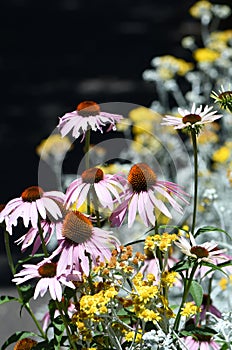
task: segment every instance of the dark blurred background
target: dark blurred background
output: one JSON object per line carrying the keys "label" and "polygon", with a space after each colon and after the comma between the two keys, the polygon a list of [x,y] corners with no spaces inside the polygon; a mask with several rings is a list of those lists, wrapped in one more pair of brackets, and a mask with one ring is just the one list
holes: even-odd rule
{"label": "dark blurred background", "polygon": [[[58,122],[58,117],[69,111],[73,111],[78,103],[84,100],[93,100],[99,103],[110,102],[128,102],[148,107],[155,97],[153,85],[143,81],[142,74],[145,69],[149,68],[151,59],[156,56],[170,54],[190,60],[180,43],[182,37],[188,34],[198,35],[200,30],[199,22],[188,15],[188,10],[195,1],[151,0],[32,0],[1,0],[0,19],[0,65],[1,83],[0,128],[1,169],[0,174],[0,203],[6,203],[11,199],[19,196],[25,188],[37,184],[37,178],[39,158],[35,151],[35,147],[54,130]],[[231,4],[231,0],[219,1],[211,2]]]}
{"label": "dark blurred background", "polygon": [[48,137],[58,123],[58,117],[69,111],[74,110],[79,102],[90,99],[100,103],[117,101],[149,106],[154,97],[153,85],[142,81],[142,72],[149,67],[151,59],[155,56],[169,53],[182,57],[184,52],[180,45],[181,36],[192,30],[196,33],[199,24],[188,15],[188,9],[195,1],[178,1],[178,6],[174,5],[172,0],[153,1],[149,0],[49,0],[44,1],[18,0],[2,0],[0,16],[1,37],[0,42],[1,49],[0,62],[1,84],[0,124],[1,162],[0,203],[5,203],[14,197],[18,197],[25,188],[37,184],[37,170],[39,158],[35,152],[35,148],[43,138]]}

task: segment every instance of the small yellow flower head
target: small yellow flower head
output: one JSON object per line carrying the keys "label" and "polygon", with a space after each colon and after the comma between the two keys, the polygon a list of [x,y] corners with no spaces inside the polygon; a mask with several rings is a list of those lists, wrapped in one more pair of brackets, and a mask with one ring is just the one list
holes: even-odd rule
{"label": "small yellow flower head", "polygon": [[190,13],[192,17],[197,18],[202,18],[202,16],[203,16],[210,13],[212,6],[212,5],[209,1],[201,0],[203,1],[198,1],[189,9],[189,13]]}
{"label": "small yellow flower head", "polygon": [[204,62],[207,63],[212,63],[216,61],[220,56],[220,53],[214,50],[212,50],[208,48],[199,48],[194,51],[193,56],[196,61],[200,63]]}
{"label": "small yellow flower head", "polygon": [[229,275],[229,278],[222,277],[219,281],[218,283],[222,290],[226,290],[230,284],[231,286],[232,284],[232,275]]}
{"label": "small yellow flower head", "polygon": [[138,332],[135,333],[134,331],[125,331],[125,337],[126,341],[130,342],[135,341],[137,343],[139,343],[140,342],[142,338],[142,334]]}
{"label": "small yellow flower head", "polygon": [[55,134],[50,136],[46,139],[42,140],[40,144],[36,147],[36,152],[42,159],[46,160],[51,156],[58,159],[62,158],[67,152],[71,150],[72,143],[70,141],[68,137],[64,137],[62,138],[60,134]]}
{"label": "small yellow flower head", "polygon": [[160,322],[161,318],[159,314],[159,313],[149,309],[145,309],[143,310],[136,315],[141,319],[142,319],[146,322],[150,321],[154,323],[155,325],[159,320]]}
{"label": "small yellow flower head", "polygon": [[195,302],[187,302],[183,305],[185,306],[181,309],[181,315],[185,317],[189,317],[194,315],[201,311],[200,307],[197,306],[193,303]]}
{"label": "small yellow flower head", "polygon": [[174,271],[170,272],[166,271],[162,273],[161,282],[162,285],[165,286],[169,287],[173,287],[173,285],[176,281],[178,276],[178,273]]}
{"label": "small yellow flower head", "polygon": [[230,157],[231,152],[229,148],[230,147],[224,146],[221,147],[213,153],[212,159],[214,162],[223,163],[227,162]]}
{"label": "small yellow flower head", "polygon": [[132,121],[134,123],[141,123],[145,121],[151,121],[149,122],[160,121],[161,119],[161,115],[149,108],[143,107],[137,107],[139,108],[132,109],[129,113],[129,117]]}

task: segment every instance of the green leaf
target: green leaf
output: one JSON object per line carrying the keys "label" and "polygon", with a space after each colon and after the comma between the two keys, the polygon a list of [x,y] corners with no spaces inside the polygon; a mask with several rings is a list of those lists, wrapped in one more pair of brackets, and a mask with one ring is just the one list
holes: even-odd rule
{"label": "green leaf", "polygon": [[203,289],[201,285],[197,282],[193,280],[191,283],[190,289],[189,291],[193,298],[193,299],[198,307],[200,307],[202,303],[203,297]]}
{"label": "green leaf", "polygon": [[195,238],[201,234],[203,233],[212,232],[217,231],[215,232],[220,232],[225,233],[227,237],[231,239],[231,238],[229,234],[229,233],[224,230],[221,229],[213,226],[206,226],[199,228],[195,234],[194,236]]}
{"label": "green leaf", "polygon": [[24,305],[33,297],[34,293],[34,287],[33,287],[30,285],[22,285],[24,286],[20,286],[20,290],[22,295],[22,300]]}
{"label": "green leaf", "polygon": [[[226,272],[222,270],[221,265],[222,264],[218,265],[215,265],[211,263],[207,262],[202,262],[202,265],[205,266],[211,267],[211,269],[205,273],[204,277],[210,273],[215,270],[217,270],[221,272],[227,276],[229,279],[229,275]],[[222,267],[227,266],[227,265],[223,265]],[[228,265],[230,265],[232,264],[228,263]]]}
{"label": "green leaf", "polygon": [[8,338],[2,346],[1,349],[2,350],[6,349],[9,345],[15,343],[20,340],[24,339],[28,337],[32,337],[37,336],[35,333],[24,331],[20,331],[15,333]]}
{"label": "green leaf", "polygon": [[18,260],[18,262],[17,266],[21,265],[33,259],[38,258],[44,257],[44,254],[42,253],[37,253],[39,254],[30,255],[24,258],[25,259]]}
{"label": "green leaf", "polygon": [[184,261],[180,261],[173,266],[170,270],[170,271],[174,271],[178,272],[182,271],[187,270],[191,267],[191,263],[187,260],[188,261],[182,260]]}
{"label": "green leaf", "polygon": [[10,296],[0,296],[0,305],[8,302],[14,301],[18,301],[18,298]]}

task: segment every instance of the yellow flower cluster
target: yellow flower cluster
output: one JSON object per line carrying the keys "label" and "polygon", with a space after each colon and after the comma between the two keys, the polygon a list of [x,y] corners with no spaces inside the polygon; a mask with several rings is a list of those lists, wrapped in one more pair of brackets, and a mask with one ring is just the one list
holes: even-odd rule
{"label": "yellow flower cluster", "polygon": [[187,72],[191,71],[194,67],[193,63],[189,62],[187,62],[183,59],[170,55],[166,55],[158,57],[159,62],[157,67],[156,72],[162,80],[169,80],[174,78],[175,74],[177,74],[181,76],[184,76]]}
{"label": "yellow flower cluster", "polygon": [[183,305],[185,306],[181,309],[181,315],[185,317],[189,317],[194,315],[201,311],[200,307],[197,306],[193,303],[195,302],[187,302]]}
{"label": "yellow flower cluster", "polygon": [[168,272],[170,271],[165,271],[162,273],[161,280],[161,285],[170,288],[168,287],[173,287],[173,285],[176,281],[178,276],[178,273],[174,271]]}
{"label": "yellow flower cluster", "polygon": [[89,318],[93,320],[94,321],[95,320],[95,316],[99,316],[103,314],[107,314],[108,312],[107,304],[115,297],[118,293],[114,286],[112,286],[105,290],[101,290],[101,291],[93,295],[85,295],[81,297],[80,302],[80,310],[81,314],[86,316],[83,318]]}
{"label": "yellow flower cluster", "polygon": [[212,63],[216,61],[220,56],[220,53],[216,51],[206,47],[202,48],[200,48],[196,49],[193,53],[193,56],[196,61],[200,63],[204,62],[208,63]]}
{"label": "yellow flower cluster", "polygon": [[51,156],[55,157],[55,158],[59,157],[63,157],[71,148],[72,144],[68,137],[64,137],[62,138],[60,134],[55,134],[50,136],[46,139],[42,140],[40,144],[36,147],[36,152],[41,158],[45,160]]}
{"label": "yellow flower cluster", "polygon": [[232,274],[231,276],[230,274],[228,278],[222,277],[219,281],[218,283],[222,290],[226,290],[230,284],[231,286],[232,284]]}
{"label": "yellow flower cluster", "polygon": [[131,295],[133,305],[131,311],[135,312],[137,317],[144,320],[145,322],[150,321],[154,323],[158,322],[161,318],[158,312],[152,309],[155,307],[155,302],[159,295],[159,291],[158,286],[153,284],[155,280],[155,276],[151,274],[148,275],[147,280],[143,279],[143,273],[138,273],[133,280],[134,288]]}
{"label": "yellow flower cluster", "polygon": [[230,157],[231,153],[231,151],[229,147],[225,145],[223,146],[222,146],[217,150],[213,153],[212,159],[214,162],[223,163],[227,162]]}
{"label": "yellow flower cluster", "polygon": [[166,232],[161,235],[157,234],[152,236],[149,236],[146,238],[144,247],[145,251],[147,250],[154,251],[154,250],[157,246],[162,251],[167,251],[171,246],[173,242],[177,240],[178,236],[175,234],[170,234]]}
{"label": "yellow flower cluster", "polygon": [[209,1],[203,0],[202,1],[198,1],[189,9],[189,13],[190,13],[192,17],[197,18],[201,18],[203,15],[211,10],[212,5]]}
{"label": "yellow flower cluster", "polygon": [[142,334],[141,332],[129,331],[125,331],[125,337],[126,341],[130,342],[135,341],[137,343],[139,343],[142,339]]}

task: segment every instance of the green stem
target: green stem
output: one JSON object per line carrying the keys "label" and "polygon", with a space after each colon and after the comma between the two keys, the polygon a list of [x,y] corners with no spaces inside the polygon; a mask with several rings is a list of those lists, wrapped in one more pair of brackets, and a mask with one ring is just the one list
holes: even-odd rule
{"label": "green stem", "polygon": [[90,136],[91,130],[89,130],[91,129],[87,130],[85,137],[85,144],[84,148],[85,158],[85,168],[88,169],[89,169],[90,165],[89,151],[90,147]]}
{"label": "green stem", "polygon": [[56,301],[55,304],[56,302],[57,309],[58,309],[63,322],[65,327],[69,342],[71,349],[76,350],[77,350],[76,344],[75,343],[72,338],[72,333],[70,332],[69,325],[65,316],[63,312],[62,306],[60,302]]}
{"label": "green stem", "polygon": [[193,265],[189,279],[186,278],[184,288],[184,290],[180,307],[179,308],[177,315],[175,320],[173,329],[176,331],[178,331],[180,321],[181,317],[181,310],[185,303],[190,289],[193,278],[197,268],[198,264],[196,263],[197,264]]}
{"label": "green stem", "polygon": [[[23,305],[31,317],[35,324],[41,335],[44,339],[47,339],[47,337],[38,321],[35,316],[33,312],[30,307],[29,303],[27,302],[25,305],[23,302],[23,298],[22,293],[19,286],[17,284],[16,287],[19,297],[18,301]],[[14,276],[16,272],[16,268],[15,268],[11,252],[9,240],[9,235],[7,231],[4,231],[4,236],[5,246],[8,262],[10,268],[13,276]]]}
{"label": "green stem", "polygon": [[43,228],[42,230],[40,219],[38,221],[38,229],[41,241],[43,252],[46,258],[49,256],[49,253],[48,253],[46,245],[43,234]]}
{"label": "green stem", "polygon": [[193,211],[192,224],[191,231],[194,237],[194,235],[195,226],[196,220],[197,207],[198,189],[198,157],[197,142],[196,131],[193,129],[191,132],[192,141],[193,145],[194,163],[194,198]]}
{"label": "green stem", "polygon": [[[85,158],[85,168],[86,170],[89,169],[90,165],[89,148],[90,150],[90,141],[91,129],[87,130],[85,137],[85,144],[84,148]],[[89,215],[91,214],[90,201],[90,191],[87,195],[87,214]]]}

